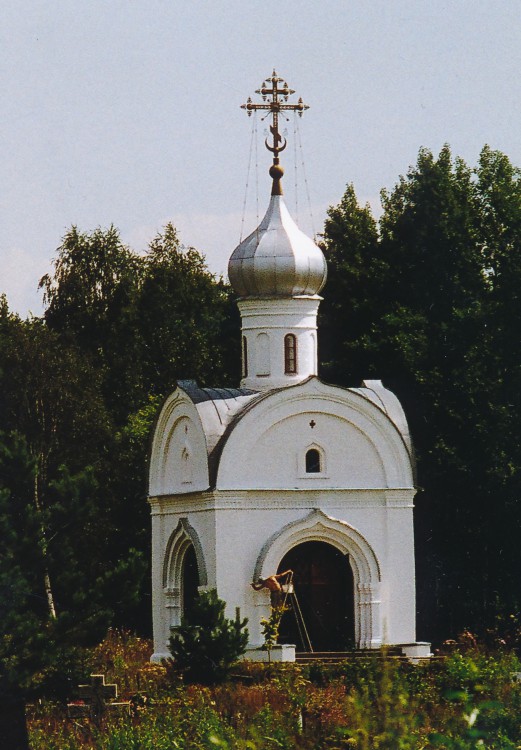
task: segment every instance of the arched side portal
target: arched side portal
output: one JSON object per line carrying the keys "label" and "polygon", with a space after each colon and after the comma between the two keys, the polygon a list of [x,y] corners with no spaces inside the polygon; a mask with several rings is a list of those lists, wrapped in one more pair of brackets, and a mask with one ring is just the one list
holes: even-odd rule
{"label": "arched side portal", "polygon": [[290,523],[269,539],[263,547],[256,563],[253,581],[270,576],[277,570],[284,557],[295,547],[306,542],[323,542],[334,547],[344,555],[348,556],[353,577],[354,621],[355,645],[359,648],[378,648],[382,643],[382,628],[379,596],[381,575],[378,561],[372,548],[364,537],[358,531],[348,524],[328,516],[320,510],[313,510],[302,520]]}
{"label": "arched side portal", "polygon": [[197,533],[185,518],[181,518],[175,530],[172,534],[166,546],[163,567],[163,589],[166,609],[168,614],[167,619],[169,628],[176,627],[181,623],[181,619],[190,609],[199,587],[207,585],[207,573],[201,544]]}

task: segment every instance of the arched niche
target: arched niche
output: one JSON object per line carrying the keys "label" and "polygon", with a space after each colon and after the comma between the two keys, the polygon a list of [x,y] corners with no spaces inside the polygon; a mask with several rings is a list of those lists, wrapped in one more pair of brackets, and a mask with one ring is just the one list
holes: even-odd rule
{"label": "arched niche", "polygon": [[270,359],[270,339],[268,333],[262,332],[256,335],[256,375],[260,377],[265,377],[269,376],[271,372]]}

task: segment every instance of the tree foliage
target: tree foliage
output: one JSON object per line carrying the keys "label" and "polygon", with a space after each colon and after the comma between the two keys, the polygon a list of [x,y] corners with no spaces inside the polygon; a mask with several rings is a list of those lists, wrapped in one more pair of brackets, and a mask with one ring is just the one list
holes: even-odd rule
{"label": "tree foliage", "polygon": [[149,512],[145,499],[149,437],[154,418],[162,400],[174,388],[177,379],[190,376],[204,383],[229,384],[238,365],[229,365],[239,337],[227,335],[230,329],[229,310],[232,303],[229,288],[208,271],[203,256],[194,249],[182,247],[173,225],[169,224],[152,241],[146,255],[139,255],[124,246],[115,227],[86,234],[73,226],[63,239],[54,262],[54,272],[41,280],[46,305],[45,327],[67,352],[76,351],[84,358],[81,369],[88,381],[78,397],[75,412],[81,422],[80,402],[86,400],[85,415],[99,405],[98,423],[82,437],[95,443],[93,455],[84,450],[83,444],[64,431],[59,433],[65,450],[69,447],[79,459],[72,468],[91,466],[97,486],[97,503],[103,524],[105,557],[116,561],[121,585],[112,591],[117,624],[136,627],[147,633],[150,628],[150,593],[147,573],[150,555]]}
{"label": "tree foliage", "polygon": [[175,386],[175,380],[185,374],[228,385],[228,357],[235,344],[221,343],[224,330],[229,331],[230,289],[208,272],[202,254],[182,247],[171,224],[153,241],[147,256],[137,255],[123,244],[116,228],[85,233],[72,226],[58,249],[53,271],[41,280],[46,308],[44,318],[23,320],[9,311],[6,298],[0,298],[0,410],[4,433],[0,447],[0,521],[4,543],[0,587],[2,622],[0,660],[0,692],[19,696],[18,707],[38,682],[38,673],[49,673],[66,663],[64,648],[99,638],[110,623],[150,632],[149,550],[150,540],[146,479],[149,437],[154,418],[164,396]]}
{"label": "tree foliage", "polygon": [[137,305],[143,346],[142,358],[148,392],[166,394],[172,390],[177,379],[195,379],[202,383],[223,382],[236,373],[229,349],[229,343],[222,337],[229,310],[230,290],[221,280],[216,280],[208,270],[203,256],[192,247],[184,249],[172,224],[168,224],[152,241],[143,262],[143,280]]}
{"label": "tree foliage", "polygon": [[[348,315],[338,327],[339,316],[328,302],[325,306],[326,325],[335,325],[339,351],[326,363],[338,382],[352,385],[364,377],[379,377],[399,396],[406,409],[416,447],[420,490],[417,500],[416,531],[421,628],[428,637],[443,636],[469,625],[490,623],[499,610],[514,611],[521,605],[512,573],[521,563],[511,528],[520,521],[517,505],[520,458],[516,433],[519,384],[515,383],[521,362],[516,323],[519,313],[516,278],[519,271],[519,223],[521,207],[519,173],[504,155],[485,147],[476,170],[470,170],[462,160],[453,158],[447,145],[436,158],[427,150],[420,151],[417,163],[392,191],[382,193],[383,210],[378,235],[366,214],[357,204],[351,186],[338,207],[330,209],[325,231],[325,249],[337,277],[325,290]],[[349,288],[350,298],[341,300],[335,288]],[[367,279],[364,284],[351,283],[356,277]]]}
{"label": "tree foliage", "polygon": [[320,356],[324,378],[332,383],[350,383],[367,375],[363,352],[360,346],[360,337],[366,333],[375,313],[374,305],[378,303],[373,291],[376,287],[382,264],[377,260],[378,229],[369,207],[359,207],[353,185],[348,185],[339,205],[329,209],[324,236],[328,267],[328,279],[320,314]]}
{"label": "tree foliage", "polygon": [[101,375],[102,394],[108,408],[119,424],[123,421],[128,410],[140,402],[140,338],[136,335],[137,319],[136,298],[138,294],[143,261],[122,243],[117,229],[112,226],[105,231],[100,228],[89,234],[81,232],[74,225],[64,237],[54,261],[54,273],[46,275],[39,281],[44,293],[45,320],[49,328],[60,335],[64,340],[75,344],[89,357]]}
{"label": "tree foliage", "polygon": [[[77,646],[96,642],[106,630],[111,614],[101,574],[93,587],[89,573],[100,568],[92,508],[89,502],[89,478],[85,476],[64,476],[61,484],[54,487],[55,497],[44,506],[34,500],[34,484],[37,473],[37,462],[23,437],[15,433],[8,435],[0,434],[0,533],[2,537],[2,548],[0,552],[0,732],[10,749],[28,748],[25,724],[25,701],[43,689],[61,692],[68,684],[75,660],[74,655]],[[53,608],[49,608],[49,581],[52,588]]]}

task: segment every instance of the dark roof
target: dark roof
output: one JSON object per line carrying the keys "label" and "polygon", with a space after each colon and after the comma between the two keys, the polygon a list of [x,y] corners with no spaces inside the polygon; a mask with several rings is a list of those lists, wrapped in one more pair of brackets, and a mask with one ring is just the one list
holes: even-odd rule
{"label": "dark roof", "polygon": [[249,389],[227,388],[200,388],[195,380],[178,380],[177,383],[187,394],[194,404],[200,403],[206,401],[212,401],[237,398],[241,396],[254,395],[256,391]]}

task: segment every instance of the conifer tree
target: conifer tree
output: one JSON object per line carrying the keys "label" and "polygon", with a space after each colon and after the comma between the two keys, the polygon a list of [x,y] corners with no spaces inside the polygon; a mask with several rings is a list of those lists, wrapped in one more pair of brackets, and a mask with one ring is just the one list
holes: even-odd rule
{"label": "conifer tree", "polygon": [[247,619],[241,620],[238,611],[235,620],[227,619],[225,615],[225,602],[219,599],[215,590],[199,593],[194,603],[189,617],[184,618],[181,625],[173,631],[168,645],[173,658],[172,667],[182,674],[188,683],[212,684],[222,681],[229,673],[230,668],[246,650],[248,640]]}
{"label": "conifer tree", "polygon": [[[445,638],[466,627],[487,628],[498,615],[518,612],[521,602],[516,578],[521,562],[516,531],[520,523],[521,453],[517,437],[521,398],[520,292],[521,284],[521,173],[504,154],[485,147],[474,171],[459,159],[454,159],[446,145],[437,158],[427,150],[421,150],[416,163],[391,191],[383,191],[383,212],[377,237],[373,226],[361,222],[360,210],[350,188],[337,208],[330,210],[324,237],[332,275],[341,277],[327,285],[325,310],[335,309],[334,319],[341,321],[327,368],[336,368],[338,382],[356,386],[364,376],[381,378],[402,399],[417,451],[419,490],[416,500],[416,544],[420,636]],[[371,248],[360,255],[357,248]],[[345,257],[346,266],[335,261]],[[350,283],[358,275],[361,283]]]}

